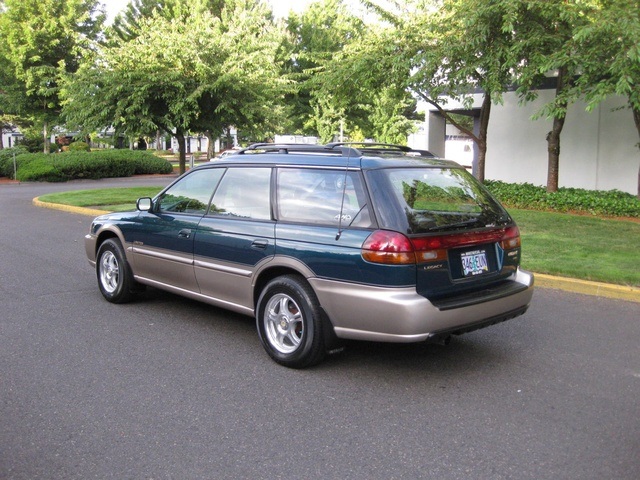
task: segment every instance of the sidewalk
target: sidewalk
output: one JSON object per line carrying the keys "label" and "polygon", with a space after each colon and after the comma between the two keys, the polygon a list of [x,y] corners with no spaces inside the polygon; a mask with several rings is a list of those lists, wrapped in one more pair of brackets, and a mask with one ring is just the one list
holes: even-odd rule
{"label": "sidewalk", "polygon": [[[640,288],[589,281],[562,277],[558,277],[534,272],[535,276],[535,285],[539,287],[555,289],[576,293],[614,299],[636,302],[640,303]],[[39,207],[55,209],[94,217],[108,213],[108,212],[100,210],[43,202],[37,197],[32,200],[34,205]]]}

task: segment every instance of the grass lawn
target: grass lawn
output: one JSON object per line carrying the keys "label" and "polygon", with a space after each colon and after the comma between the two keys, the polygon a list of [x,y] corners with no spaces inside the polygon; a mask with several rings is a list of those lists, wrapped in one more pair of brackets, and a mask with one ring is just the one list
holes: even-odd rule
{"label": "grass lawn", "polygon": [[[523,268],[540,273],[640,287],[640,223],[629,221],[557,213],[512,209],[508,209],[521,229],[523,247],[522,262]],[[122,211],[134,209],[136,199],[145,196],[153,197],[163,187],[138,187],[75,191],[45,195],[39,199],[46,202],[102,209],[109,211]]]}
{"label": "grass lawn", "polygon": [[117,211],[125,211],[135,209],[136,200],[141,197],[154,197],[164,187],[141,187],[82,190],[49,194],[38,197],[41,201],[45,202],[91,208],[110,212]]}
{"label": "grass lawn", "polygon": [[536,272],[625,285],[640,286],[640,223],[629,221],[557,213],[510,209],[510,212],[520,227],[523,247],[522,267]]}

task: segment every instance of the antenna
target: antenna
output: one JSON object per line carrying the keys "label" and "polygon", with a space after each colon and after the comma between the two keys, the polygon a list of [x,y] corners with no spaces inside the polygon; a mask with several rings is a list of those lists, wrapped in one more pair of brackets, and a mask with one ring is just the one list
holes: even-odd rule
{"label": "antenna", "polygon": [[349,163],[352,151],[352,149],[348,147],[348,153],[343,182],[341,204],[339,217],[338,230],[337,234],[335,238],[336,241],[340,239],[342,232],[342,221],[344,209],[344,204],[346,193],[347,177],[348,175]]}

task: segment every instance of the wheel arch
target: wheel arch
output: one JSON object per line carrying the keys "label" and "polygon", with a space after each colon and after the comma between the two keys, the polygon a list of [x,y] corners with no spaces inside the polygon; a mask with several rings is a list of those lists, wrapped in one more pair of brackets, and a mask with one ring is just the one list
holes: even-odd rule
{"label": "wheel arch", "polygon": [[[280,259],[276,264],[271,263],[258,273],[253,289],[253,303],[254,311],[257,316],[259,298],[266,285],[272,280],[278,277],[286,275],[295,275],[301,277],[315,293],[313,287],[307,280],[316,276],[308,267],[297,260],[290,258]],[[329,316],[320,303],[320,308],[325,326],[324,330],[325,343],[328,349],[340,348],[341,343],[335,333],[334,326]]]}
{"label": "wheel arch", "polygon": [[96,234],[95,250],[94,253],[96,255],[100,247],[104,241],[112,238],[116,238],[120,243],[125,251],[125,254],[127,254],[124,238],[120,232],[113,229],[104,229],[100,231]]}
{"label": "wheel arch", "polygon": [[254,312],[257,308],[257,304],[260,296],[266,285],[272,280],[278,277],[286,275],[296,275],[302,277],[306,282],[309,277],[299,270],[289,265],[271,265],[260,272],[256,279],[253,289],[253,300]]}

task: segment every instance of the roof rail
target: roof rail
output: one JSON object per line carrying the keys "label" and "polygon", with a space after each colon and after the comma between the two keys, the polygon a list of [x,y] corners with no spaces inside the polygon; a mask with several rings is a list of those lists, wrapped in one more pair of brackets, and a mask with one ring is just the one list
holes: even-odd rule
{"label": "roof rail", "polygon": [[350,147],[346,145],[338,144],[329,144],[325,145],[311,144],[290,144],[256,143],[240,150],[235,154],[248,154],[266,152],[283,154],[296,153],[316,153],[328,155],[338,155],[348,157],[359,157],[363,155],[358,149]]}
{"label": "roof rail", "polygon": [[357,149],[364,153],[375,153],[380,154],[398,152],[426,157],[436,157],[432,153],[426,150],[420,150],[401,145],[384,143],[358,142],[339,142],[335,143],[330,143],[325,146],[335,147],[342,146],[353,148],[354,145],[358,146]]}

